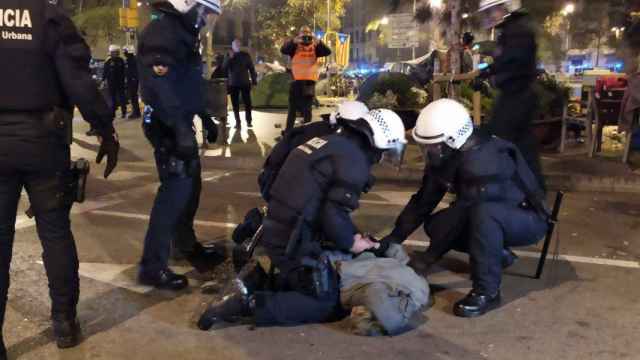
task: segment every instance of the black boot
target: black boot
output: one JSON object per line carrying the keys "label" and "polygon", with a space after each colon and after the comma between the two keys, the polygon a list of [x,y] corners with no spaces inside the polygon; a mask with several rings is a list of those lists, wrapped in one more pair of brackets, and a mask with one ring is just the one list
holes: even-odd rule
{"label": "black boot", "polygon": [[198,328],[204,331],[208,331],[215,325],[224,322],[231,323],[235,323],[244,318],[252,316],[252,304],[253,298],[249,293],[247,289],[239,279],[234,279],[232,288],[220,301],[210,304],[206,311],[202,314],[197,324]]}
{"label": "black boot", "polygon": [[455,303],[453,311],[456,316],[469,318],[480,316],[498,307],[501,302],[501,296],[500,291],[493,295],[488,295],[479,293],[472,290],[465,298]]}
{"label": "black boot", "polygon": [[230,286],[225,292],[225,296],[219,301],[210,305],[207,310],[203,313],[198,322],[198,327],[202,330],[207,331],[216,324],[223,322],[233,323],[252,315],[254,306],[253,294],[258,290],[262,290],[267,283],[268,279],[267,274],[262,267],[256,260],[252,260],[241,270]]}
{"label": "black boot", "polygon": [[74,347],[80,343],[80,327],[77,319],[75,315],[61,314],[59,315],[53,315],[52,320],[54,334],[58,348],[63,349]]}
{"label": "black boot", "polygon": [[156,273],[149,273],[141,271],[138,276],[138,280],[141,284],[155,287],[159,289],[165,289],[177,291],[186,288],[188,285],[188,280],[186,276],[176,274],[171,270],[167,268]]}
{"label": "black boot", "polygon": [[226,249],[224,246],[216,245],[210,245],[204,246],[197,242],[191,253],[185,253],[185,257],[198,272],[203,273],[211,270],[222,263],[226,260]]}
{"label": "black boot", "polygon": [[502,268],[505,269],[513,265],[518,258],[518,257],[511,249],[507,248],[506,248],[502,250]]}

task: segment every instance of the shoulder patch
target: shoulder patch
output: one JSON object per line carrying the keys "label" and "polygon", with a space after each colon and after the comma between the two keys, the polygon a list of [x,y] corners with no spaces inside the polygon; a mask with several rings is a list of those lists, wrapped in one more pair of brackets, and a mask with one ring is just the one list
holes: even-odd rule
{"label": "shoulder patch", "polygon": [[328,143],[327,142],[327,141],[317,137],[307,142],[307,146],[308,145],[316,149],[320,149],[321,148]]}

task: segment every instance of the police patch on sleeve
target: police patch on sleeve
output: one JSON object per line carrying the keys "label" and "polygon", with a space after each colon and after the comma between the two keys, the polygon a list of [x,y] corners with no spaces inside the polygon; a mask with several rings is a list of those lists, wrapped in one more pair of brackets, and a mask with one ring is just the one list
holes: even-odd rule
{"label": "police patch on sleeve", "polygon": [[39,27],[43,26],[42,15],[44,8],[44,3],[36,5],[32,1],[26,2],[11,0],[7,1],[3,0],[0,4],[0,48],[5,48],[28,49],[36,47],[40,31]]}
{"label": "police patch on sleeve", "polygon": [[319,149],[323,147],[323,146],[327,144],[327,141],[317,137],[307,142],[307,146],[308,145],[316,149]]}

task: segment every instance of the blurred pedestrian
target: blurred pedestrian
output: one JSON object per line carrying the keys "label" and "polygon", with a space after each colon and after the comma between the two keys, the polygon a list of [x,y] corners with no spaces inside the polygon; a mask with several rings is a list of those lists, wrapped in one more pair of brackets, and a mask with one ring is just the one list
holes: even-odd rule
{"label": "blurred pedestrian", "polygon": [[296,116],[298,111],[303,115],[304,123],[310,122],[312,118],[312,110],[313,100],[315,96],[315,87],[316,83],[319,78],[319,71],[318,58],[331,55],[331,49],[325,45],[322,41],[316,38],[308,26],[303,26],[300,30],[298,36],[286,42],[281,49],[281,53],[291,57],[291,71],[293,76],[293,80],[290,87],[289,100],[289,107],[286,127],[285,132],[290,131],[294,126]]}
{"label": "blurred pedestrian", "polygon": [[139,79],[137,63],[137,59],[135,55],[135,49],[132,45],[124,48],[124,53],[126,61],[126,87],[128,100],[132,107],[132,112],[128,116],[129,119],[137,119],[141,117],[141,114],[139,100]]}
{"label": "blurred pedestrian", "polygon": [[107,84],[111,98],[112,106],[112,111],[115,117],[118,108],[121,108],[122,118],[126,118],[126,105],[125,82],[126,65],[124,60],[120,56],[120,47],[116,45],[111,45],[109,48],[110,58],[105,62],[104,69],[104,78]]}
{"label": "blurred pedestrian", "polygon": [[253,61],[249,53],[241,50],[241,44],[240,40],[236,39],[232,42],[232,50],[222,66],[228,72],[229,86],[229,94],[230,94],[237,128],[241,128],[240,111],[240,95],[245,107],[245,117],[248,127],[252,129],[252,112],[251,87],[257,85],[257,75]]}

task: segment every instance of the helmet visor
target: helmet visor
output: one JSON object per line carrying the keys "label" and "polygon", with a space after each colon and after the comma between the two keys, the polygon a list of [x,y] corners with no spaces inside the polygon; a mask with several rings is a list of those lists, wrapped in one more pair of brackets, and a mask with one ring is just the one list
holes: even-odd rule
{"label": "helmet visor", "polygon": [[396,142],[393,147],[388,149],[384,150],[383,155],[382,153],[381,163],[386,163],[394,167],[399,167],[403,164],[404,157],[406,150],[406,144],[401,142]]}

